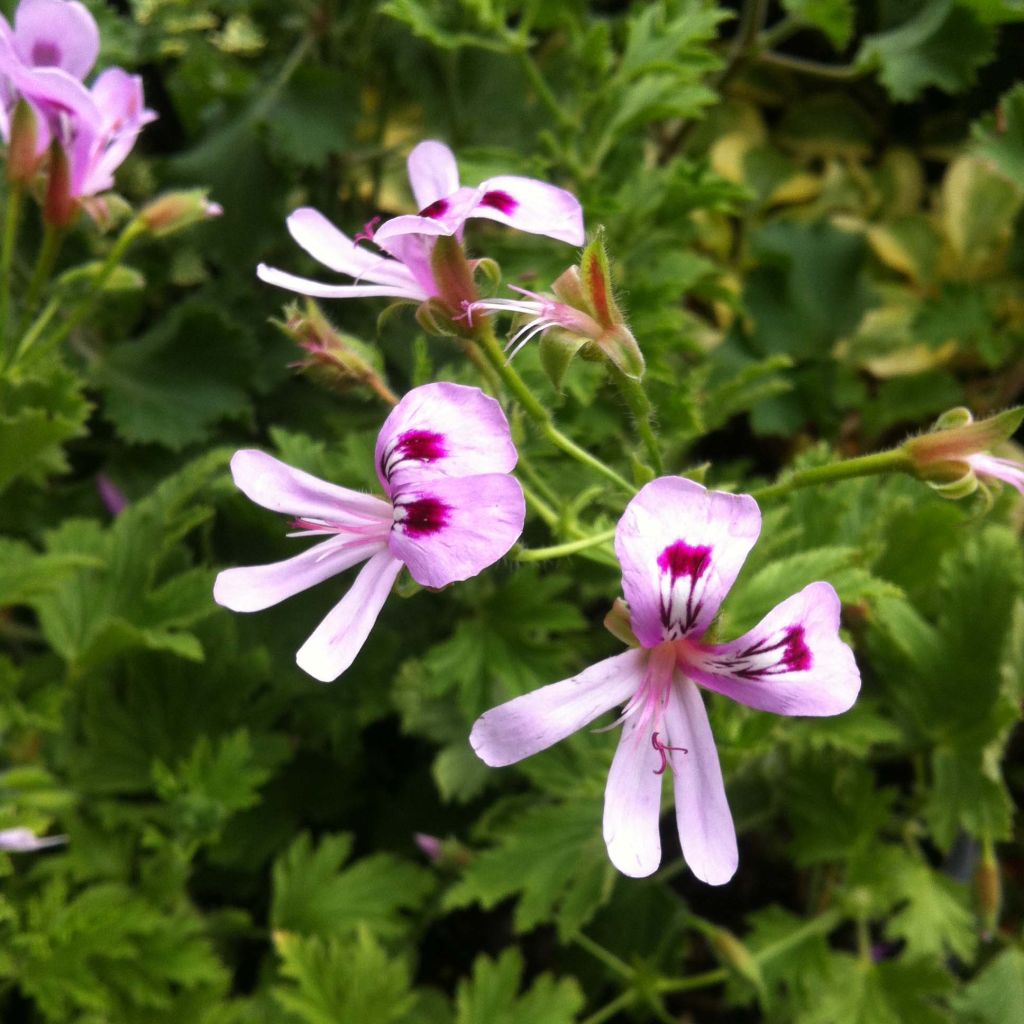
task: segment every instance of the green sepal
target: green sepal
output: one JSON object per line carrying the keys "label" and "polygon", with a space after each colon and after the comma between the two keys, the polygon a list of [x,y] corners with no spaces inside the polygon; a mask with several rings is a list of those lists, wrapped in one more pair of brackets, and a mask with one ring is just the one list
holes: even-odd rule
{"label": "green sepal", "polygon": [[608,259],[604,243],[604,228],[599,226],[593,238],[585,248],[581,260],[581,282],[587,310],[594,319],[605,329],[621,323],[622,319],[614,299]]}
{"label": "green sepal", "polygon": [[541,338],[539,349],[541,366],[556,390],[561,390],[563,380],[570,364],[575,357],[587,343],[585,339],[561,331],[553,330],[545,333]]}

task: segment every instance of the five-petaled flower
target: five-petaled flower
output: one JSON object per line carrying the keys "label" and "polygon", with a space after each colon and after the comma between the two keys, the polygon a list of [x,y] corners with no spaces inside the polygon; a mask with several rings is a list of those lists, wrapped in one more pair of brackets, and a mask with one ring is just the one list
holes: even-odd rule
{"label": "five-petaled flower", "polygon": [[632,628],[638,647],[594,665],[578,675],[507,702],[479,717],[471,732],[471,745],[488,766],[505,766],[545,749],[621,703],[623,729],[607,782],[604,812],[604,836],[611,860],[625,875],[648,876],[661,862],[659,824],[662,776],[667,765],[672,768],[678,829],[685,860],[696,877],[711,884],[722,884],[733,876],[738,862],[735,832],[712,734],[698,685],[755,708],[786,715],[833,715],[849,709],[858,694],[861,679],[850,648],[838,638],[840,603],[831,585],[817,581],[780,604],[746,635],[726,644],[707,643],[706,633],[760,531],[760,511],[751,496],[712,492],[684,478],[662,477],[646,485],[630,503],[618,525],[615,541]]}
{"label": "five-petaled flower", "polygon": [[[454,156],[445,144],[430,140],[419,143],[408,156],[408,174],[419,213],[394,217],[375,228],[373,221],[352,240],[313,208],[300,208],[291,214],[286,224],[294,240],[318,262],[353,279],[357,283],[337,285],[307,279],[261,264],[256,272],[262,281],[305,295],[324,298],[389,297],[420,302],[441,296],[431,263],[431,255],[438,236],[461,236],[467,218],[487,218],[530,233],[541,234],[579,246],[584,240],[582,211],[578,200],[568,191],[534,179],[509,175],[490,178],[475,187],[461,186]],[[365,237],[381,250],[380,254],[358,244]]]}
{"label": "five-petaled flower", "polygon": [[297,536],[327,536],[325,540],[297,556],[276,564],[224,570],[217,578],[213,594],[218,603],[236,611],[250,612],[267,608],[361,562],[367,562],[348,591],[296,654],[299,666],[322,682],[334,680],[350,665],[364,643],[403,564],[418,583],[434,589],[475,576],[507,553],[522,531],[526,509],[522,489],[510,473],[518,459],[506,419],[498,403],[478,389],[449,383],[433,383],[414,389],[391,411],[379,434],[374,455],[377,472],[386,497],[379,498],[327,483],[256,450],[237,451],[231,463],[235,483],[250,499],[267,508],[292,516]]}

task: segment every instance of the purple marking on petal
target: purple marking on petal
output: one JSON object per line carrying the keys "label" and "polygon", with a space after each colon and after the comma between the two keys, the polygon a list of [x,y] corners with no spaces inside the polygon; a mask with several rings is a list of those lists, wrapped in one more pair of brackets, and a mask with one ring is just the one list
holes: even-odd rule
{"label": "purple marking on petal", "polygon": [[436,533],[448,525],[452,511],[442,500],[429,496],[425,496],[406,503],[399,501],[395,503],[395,526],[407,535],[414,538],[424,537]]}
{"label": "purple marking on petal", "polygon": [[784,650],[782,660],[790,671],[805,671],[810,669],[812,665],[812,657],[811,652],[804,640],[804,626],[798,625],[789,628],[786,633]]}
{"label": "purple marking on petal", "polygon": [[710,563],[711,548],[707,546],[690,546],[681,540],[677,540],[659,555],[657,561],[662,572],[670,573],[674,581],[683,576],[690,576],[695,583],[704,574]]}
{"label": "purple marking on petal", "polygon": [[403,432],[395,440],[383,453],[381,459],[381,473],[389,483],[394,472],[401,464],[411,461],[422,463],[430,463],[440,460],[449,454],[444,435],[435,431],[413,429]]}
{"label": "purple marking on petal", "polygon": [[485,193],[480,201],[479,205],[495,209],[507,216],[511,216],[519,206],[519,202],[507,192],[499,190],[493,190]]}
{"label": "purple marking on petal", "polygon": [[813,656],[805,640],[805,628],[797,624],[771,634],[728,656],[714,659],[708,662],[713,671],[723,671],[739,679],[756,680],[795,671],[809,671],[813,664]]}
{"label": "purple marking on petal", "polygon": [[450,204],[448,200],[444,198],[440,198],[431,203],[419,212],[419,216],[434,219],[440,219],[448,211]]}
{"label": "purple marking on petal", "polygon": [[60,66],[62,54],[59,46],[52,41],[38,40],[33,46],[31,52],[31,62],[34,67],[45,67]]}

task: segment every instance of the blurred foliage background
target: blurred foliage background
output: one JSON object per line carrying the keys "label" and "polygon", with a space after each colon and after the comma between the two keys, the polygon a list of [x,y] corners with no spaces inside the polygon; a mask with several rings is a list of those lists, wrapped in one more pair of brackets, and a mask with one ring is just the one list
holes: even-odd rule
{"label": "blurred foliage background", "polygon": [[[858,706],[837,720],[790,722],[711,698],[708,702],[740,835],[740,873],[726,889],[709,889],[687,875],[669,826],[662,872],[642,882],[619,877],[604,855],[599,809],[614,740],[587,732],[513,769],[489,772],[467,746],[470,722],[493,703],[570,674],[617,648],[600,623],[619,587],[616,568],[599,559],[502,566],[438,595],[406,590],[388,606],[353,669],[326,688],[294,667],[294,651],[341,591],[335,582],[250,618],[218,610],[209,594],[216,569],[286,556],[281,522],[235,493],[225,468],[233,448],[253,445],[346,486],[374,488],[371,447],[387,409],[369,389],[327,387],[290,367],[301,353],[272,323],[289,297],[255,280],[257,262],[313,273],[283,226],[292,208],[312,204],[352,235],[376,213],[412,212],[403,157],[420,138],[441,138],[456,150],[465,182],[513,172],[558,182],[581,197],[589,228],[604,225],[619,296],[643,351],[669,471],[703,473],[712,486],[749,488],[782,472],[896,444],[957,404],[983,416],[1020,401],[1024,383],[1024,84],[1024,6],[1015,0],[796,0],[604,2],[521,0],[89,1],[102,30],[102,59],[142,73],[156,121],[117,178],[119,193],[134,206],[166,188],[208,186],[225,214],[170,239],[144,239],[63,349],[0,384],[0,824],[68,834],[63,849],[0,856],[0,1019],[35,1024],[543,1024],[698,1021],[816,1024],[1013,1024],[1024,1020],[1024,846],[1013,808],[1024,790],[1020,732],[1024,630],[1021,500],[1012,492],[951,503],[908,478],[851,481],[764,503],[765,531],[722,615],[720,634],[733,637],[794,590],[819,577],[837,586],[865,682]],[[425,336],[410,313],[363,299],[326,309],[399,393],[427,380],[479,381],[458,345]],[[629,475],[636,461],[627,413],[599,365],[576,360],[558,393],[528,348],[515,363],[571,435]],[[624,503],[515,422],[526,474],[552,497],[565,521],[614,526]],[[542,288],[575,259],[566,247],[476,222],[468,246],[499,261],[505,281]],[[104,257],[114,237],[84,220],[65,245],[60,267]],[[96,483],[112,481],[128,502],[113,516]],[[37,224],[26,216],[20,273],[28,274]],[[529,522],[525,543],[555,543],[543,522]]]}

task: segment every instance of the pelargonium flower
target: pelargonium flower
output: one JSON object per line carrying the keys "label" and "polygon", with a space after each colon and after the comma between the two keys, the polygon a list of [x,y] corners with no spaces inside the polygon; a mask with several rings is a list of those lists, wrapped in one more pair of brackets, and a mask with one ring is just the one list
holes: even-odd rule
{"label": "pelargonium flower", "polygon": [[435,589],[476,575],[506,554],[521,534],[525,516],[524,492],[510,473],[518,460],[507,421],[498,403],[478,389],[449,383],[433,383],[411,390],[390,413],[378,436],[374,460],[384,499],[327,483],[255,449],[238,451],[230,462],[235,483],[256,504],[293,517],[294,536],[323,536],[327,539],[292,558],[274,564],[225,570],[218,575],[214,589],[215,601],[235,611],[252,612],[267,608],[361,562],[365,562],[350,589],[297,652],[298,665],[321,682],[334,680],[351,664],[364,643],[403,565],[418,583]]}
{"label": "pelargonium flower", "polygon": [[[488,179],[475,188],[461,186],[453,153],[443,143],[427,140],[417,145],[408,156],[408,175],[420,213],[395,217],[375,228],[376,219],[352,240],[313,208],[301,208],[291,213],[286,224],[294,240],[316,260],[337,272],[353,278],[354,284],[334,285],[311,280],[260,264],[256,273],[265,282],[306,295],[323,298],[386,297],[422,302],[441,295],[430,262],[435,239],[440,236],[461,236],[466,219],[474,217],[492,219],[529,233],[541,234],[577,245],[584,241],[582,209],[573,194],[544,182],[517,176],[500,176]],[[382,250],[378,254],[358,244],[365,238]]]}
{"label": "pelargonium flower", "polygon": [[602,661],[573,677],[509,701],[478,718],[469,738],[478,756],[492,767],[511,764],[549,747],[620,704],[623,729],[607,781],[604,811],[604,836],[610,858],[620,871],[635,878],[652,874],[661,860],[659,829],[662,774],[672,768],[678,829],[684,857],[695,877],[719,885],[733,877],[738,861],[736,838],[716,750],[699,686],[720,693],[748,706],[785,715],[833,715],[849,709],[859,692],[860,678],[851,650],[838,636],[840,602],[829,583],[814,582],[776,607],[751,632],[726,644],[709,643],[707,632],[760,531],[760,511],[752,497],[709,491],[692,481],[664,476],[646,485],[629,504],[617,527],[615,543],[636,648]]}
{"label": "pelargonium flower", "polygon": [[[21,0],[15,12],[13,26],[0,14],[0,134],[9,142],[10,115],[20,93],[5,70],[13,65],[27,70],[40,69],[57,69],[80,83],[93,67],[99,51],[99,32],[95,21],[85,6],[75,0]],[[50,142],[44,126],[38,141],[39,151],[44,151]]]}

